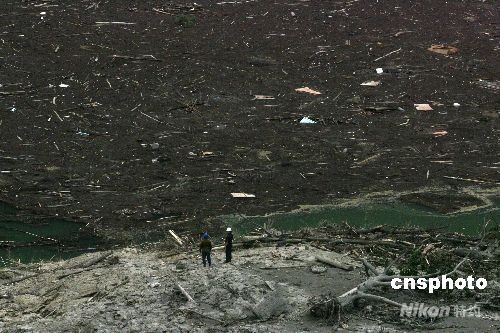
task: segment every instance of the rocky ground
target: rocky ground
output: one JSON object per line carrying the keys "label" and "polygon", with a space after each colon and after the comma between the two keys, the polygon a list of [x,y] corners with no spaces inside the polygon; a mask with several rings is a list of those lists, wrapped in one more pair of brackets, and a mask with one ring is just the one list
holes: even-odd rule
{"label": "rocky ground", "polygon": [[[498,188],[498,141],[499,17],[495,1],[381,1],[363,0],[341,1],[246,1],[122,1],[8,0],[0,2],[0,199],[38,215],[59,216],[78,221],[112,238],[124,239],[140,231],[198,230],[212,222],[214,229],[221,226],[220,221],[207,219],[231,213],[259,214],[292,209],[302,204],[320,204],[377,191],[413,191],[428,185],[454,191],[468,185]],[[448,55],[427,50],[433,44],[446,44],[458,50]],[[256,198],[234,199],[231,192],[250,193]],[[433,111],[416,110],[414,103],[429,103]],[[299,124],[302,117],[310,117],[316,124]],[[381,81],[379,86],[361,86],[365,81]],[[306,86],[322,94],[295,91]]]}
{"label": "rocky ground", "polygon": [[[362,253],[375,262],[375,256],[364,252],[362,245],[338,244],[339,253],[311,241],[285,245],[278,242],[264,247],[236,248],[233,264],[225,264],[223,250],[214,249],[212,267],[203,268],[199,254],[193,249],[184,249],[180,253],[169,250],[142,250],[133,248],[88,254],[65,261],[0,269],[0,332],[239,332],[330,332],[335,329],[342,332],[428,332],[497,332],[500,327],[498,313],[483,308],[479,316],[467,318],[447,317],[434,321],[399,317],[400,309],[378,303],[364,303],[359,307],[342,314],[341,322],[334,324],[310,315],[309,311],[311,298],[326,295],[340,295],[366,280],[365,273],[359,260]],[[401,301],[417,300],[417,295],[384,290],[382,295]],[[318,255],[352,267],[353,271],[336,268],[316,261]],[[500,284],[490,280],[489,294],[499,292]],[[472,305],[470,298],[461,304]],[[191,297],[190,302],[179,286]],[[439,301],[427,299],[428,304]]]}

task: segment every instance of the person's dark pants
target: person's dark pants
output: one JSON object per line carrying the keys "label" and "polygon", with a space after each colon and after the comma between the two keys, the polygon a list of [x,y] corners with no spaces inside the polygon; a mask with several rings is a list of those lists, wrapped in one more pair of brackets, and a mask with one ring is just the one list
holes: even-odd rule
{"label": "person's dark pants", "polygon": [[226,245],[226,249],[225,247],[226,253],[226,263],[227,263],[231,262],[232,258],[232,245]]}
{"label": "person's dark pants", "polygon": [[211,265],[211,253],[209,252],[202,252],[202,254],[203,266],[206,267],[206,262],[208,261],[209,268]]}

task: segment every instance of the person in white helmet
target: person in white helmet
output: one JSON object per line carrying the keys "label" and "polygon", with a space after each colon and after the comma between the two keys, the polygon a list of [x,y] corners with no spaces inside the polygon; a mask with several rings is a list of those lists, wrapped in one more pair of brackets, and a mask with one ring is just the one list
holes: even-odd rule
{"label": "person in white helmet", "polygon": [[231,262],[232,258],[232,254],[233,238],[232,229],[229,227],[226,229],[227,233],[225,240],[225,244],[226,260],[225,262],[227,263]]}

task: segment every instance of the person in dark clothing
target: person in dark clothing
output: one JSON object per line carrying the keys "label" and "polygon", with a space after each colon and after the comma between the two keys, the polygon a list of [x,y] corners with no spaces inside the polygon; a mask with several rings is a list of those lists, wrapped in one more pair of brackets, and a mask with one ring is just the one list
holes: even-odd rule
{"label": "person in dark clothing", "polygon": [[208,239],[209,237],[208,233],[206,231],[203,235],[203,238],[200,244],[199,248],[202,255],[203,266],[206,267],[207,260],[208,262],[209,267],[211,267],[211,258],[212,242]]}
{"label": "person in dark clothing", "polygon": [[233,238],[232,230],[229,226],[226,231],[227,231],[227,234],[225,240],[226,262],[227,263],[231,262],[232,258],[232,254]]}

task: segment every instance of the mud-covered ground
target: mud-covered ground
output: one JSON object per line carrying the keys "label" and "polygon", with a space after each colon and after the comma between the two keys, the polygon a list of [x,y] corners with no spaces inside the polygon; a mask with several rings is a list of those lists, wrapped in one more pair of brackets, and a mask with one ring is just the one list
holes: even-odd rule
{"label": "mud-covered ground", "polygon": [[[426,185],[451,189],[472,185],[498,186],[499,99],[498,94],[499,60],[499,15],[494,1],[355,1],[197,1],[196,5],[183,1],[4,1],[0,2],[0,199],[40,214],[56,215],[79,220],[97,229],[125,230],[174,228],[195,230],[207,218],[229,213],[261,213],[291,209],[300,204],[319,204],[374,191],[418,189]],[[458,53],[443,55],[427,51],[431,44],[447,44],[458,48]],[[255,198],[233,199],[230,192],[254,193]],[[417,111],[413,103],[430,103],[433,111]],[[320,96],[294,91],[304,86],[320,92]],[[298,123],[305,115],[318,123],[306,125]],[[376,87],[359,85],[371,79],[382,82]]]}
{"label": "mud-covered ground", "polygon": [[[354,254],[329,252],[305,244],[286,247],[268,247],[235,251],[234,263],[224,264],[224,251],[214,251],[212,268],[203,268],[199,257],[195,251],[168,257],[165,252],[139,251],[135,249],[124,249],[111,253],[93,253],[64,261],[0,270],[0,332],[249,332],[421,332],[498,332],[500,325],[498,312],[482,309],[479,314],[463,317],[453,315],[433,320],[422,318],[400,318],[400,309],[377,303],[367,304],[343,313],[341,323],[334,324],[312,316],[309,311],[311,298],[321,295],[340,295],[364,281],[364,270]],[[317,254],[355,267],[354,271],[345,271],[315,262]],[[387,291],[383,294],[393,299],[405,299],[408,303],[416,301],[415,293]],[[179,289],[179,284],[194,301],[190,303]],[[436,299],[424,300],[424,304],[444,304]],[[8,282],[26,277],[28,278],[13,284]],[[460,305],[469,308],[474,304],[470,303]]]}

